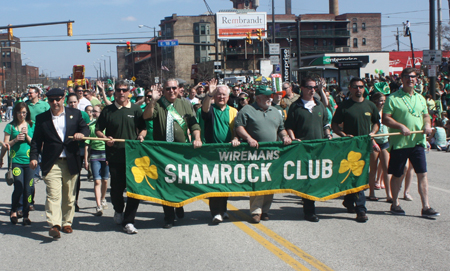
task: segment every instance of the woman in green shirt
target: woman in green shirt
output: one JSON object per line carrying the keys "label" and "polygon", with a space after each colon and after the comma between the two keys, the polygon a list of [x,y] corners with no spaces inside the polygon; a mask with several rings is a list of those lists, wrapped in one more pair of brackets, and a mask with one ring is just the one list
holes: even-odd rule
{"label": "woman in green shirt", "polygon": [[[34,178],[34,170],[31,170],[29,166],[30,160],[30,145],[34,131],[34,124],[31,119],[29,108],[25,103],[21,102],[16,105],[13,110],[13,121],[7,124],[4,130],[5,135],[4,140],[6,148],[2,148],[1,155],[1,161],[2,161],[7,149],[10,149],[10,157],[12,165],[14,181],[14,190],[12,196],[12,204],[10,218],[11,223],[17,224],[18,220],[17,211],[20,205],[20,199],[23,199],[22,205],[23,211],[23,225],[30,225],[31,223],[29,217],[29,206],[32,200],[32,189]],[[0,166],[4,162],[0,162]]]}

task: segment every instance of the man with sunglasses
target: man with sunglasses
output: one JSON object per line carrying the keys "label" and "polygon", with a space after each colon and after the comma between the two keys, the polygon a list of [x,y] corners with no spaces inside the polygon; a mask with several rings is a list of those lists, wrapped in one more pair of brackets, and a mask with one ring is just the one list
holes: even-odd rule
{"label": "man with sunglasses", "polygon": [[232,89],[232,93],[230,94],[229,99],[227,103],[228,105],[237,109],[239,108],[239,104],[240,98],[239,96],[241,92],[241,88],[237,85],[234,85]]}
{"label": "man with sunglasses", "polygon": [[[300,98],[290,106],[285,124],[286,130],[292,140],[300,141],[305,140],[321,139],[326,138],[331,139],[330,127],[327,123],[328,115],[326,108],[314,95],[317,88],[315,80],[310,77],[302,78],[301,85],[301,98]],[[303,198],[303,211],[305,220],[312,222],[318,222],[319,220],[315,211],[315,202],[306,198]]]}
{"label": "man with sunglasses", "polygon": [[[390,132],[400,132],[403,136],[392,136],[389,140],[392,147],[389,164],[388,173],[392,175],[391,186],[393,202],[390,209],[391,213],[395,215],[405,215],[405,211],[400,207],[398,197],[401,187],[402,177],[407,159],[409,159],[416,173],[418,181],[418,188],[422,203],[422,217],[431,218],[441,215],[436,211],[430,207],[428,199],[428,184],[426,158],[424,148],[426,148],[426,135],[432,134],[430,117],[427,110],[426,102],[422,95],[415,92],[414,88],[417,82],[418,69],[412,68],[407,68],[402,71],[401,75],[402,87],[387,98],[383,113],[383,123],[390,128]],[[411,134],[412,131],[423,131],[423,133]]]}
{"label": "man with sunglasses", "polygon": [[[351,79],[349,85],[350,99],[346,100],[339,105],[332,120],[332,126],[333,132],[342,137],[349,137],[365,135],[373,135],[378,131],[380,124],[380,117],[379,112],[374,103],[364,98],[365,85],[362,79],[356,77]],[[344,198],[343,204],[349,213],[357,213],[356,221],[363,223],[369,219],[366,214],[365,199],[364,191],[359,191],[359,192],[346,195]],[[339,124],[343,124],[343,129],[340,128]]]}
{"label": "man with sunglasses", "polygon": [[299,99],[300,95],[293,92],[292,84],[288,82],[284,82],[282,85],[282,90],[286,92],[285,98],[284,96],[283,99],[282,99],[287,106],[288,107],[293,103]]}
{"label": "man with sunglasses", "polygon": [[[30,153],[30,167],[33,171],[37,167],[39,154],[42,155],[41,167],[42,171],[42,175],[47,186],[47,194],[45,207],[46,211],[47,221],[51,228],[48,234],[54,238],[60,238],[60,231],[67,233],[72,233],[72,226],[75,208],[75,187],[77,178],[81,168],[81,162],[79,158],[79,146],[77,141],[82,140],[82,138],[89,135],[89,129],[79,110],[72,108],[64,107],[64,91],[58,88],[54,88],[47,92],[48,102],[50,105],[50,110],[36,116],[36,123],[34,136],[31,142]],[[73,136],[73,139],[69,139],[68,136]]]}
{"label": "man with sunglasses", "polygon": [[130,91],[127,81],[121,80],[115,84],[115,98],[114,103],[104,108],[99,117],[95,129],[97,137],[110,139],[106,144],[106,159],[108,162],[111,179],[110,182],[111,190],[110,188],[111,202],[115,211],[114,218],[115,223],[123,226],[123,230],[129,234],[136,234],[137,230],[134,226],[135,217],[140,200],[132,198],[127,198],[127,202],[125,212],[123,211],[125,206],[123,192],[126,187],[125,142],[115,142],[115,139],[130,139],[143,141],[147,133],[146,125],[142,117],[142,109],[137,105],[131,103],[128,98]]}
{"label": "man with sunglasses", "polygon": [[78,109],[81,111],[85,111],[86,106],[91,105],[92,105],[88,99],[84,97],[84,91],[82,86],[76,86],[75,91],[78,97]]}
{"label": "man with sunglasses", "polygon": [[[143,114],[144,120],[153,120],[153,136],[155,141],[180,142],[186,143],[192,141],[194,148],[200,148],[202,144],[199,125],[194,114],[193,107],[191,103],[187,100],[182,98],[178,98],[179,92],[179,85],[178,80],[171,78],[166,81],[162,90],[156,88],[152,88],[152,100],[147,106]],[[183,207],[175,208],[163,205],[165,217],[164,218],[165,223],[163,228],[168,229],[173,227],[175,218],[175,214],[181,220],[184,216],[184,211]],[[188,137],[188,130],[190,131],[192,138]]]}

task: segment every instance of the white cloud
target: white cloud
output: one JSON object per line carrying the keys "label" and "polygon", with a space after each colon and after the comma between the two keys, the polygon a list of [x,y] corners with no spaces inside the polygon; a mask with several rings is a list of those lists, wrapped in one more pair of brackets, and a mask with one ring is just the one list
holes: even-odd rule
{"label": "white cloud", "polygon": [[120,19],[123,21],[136,21],[137,19],[133,16],[130,16],[126,17]]}

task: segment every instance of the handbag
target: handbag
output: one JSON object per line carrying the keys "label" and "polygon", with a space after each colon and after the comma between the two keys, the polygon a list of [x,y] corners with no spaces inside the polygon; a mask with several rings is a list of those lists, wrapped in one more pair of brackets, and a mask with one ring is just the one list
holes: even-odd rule
{"label": "handbag", "polygon": [[8,169],[5,175],[5,177],[6,183],[10,186],[14,183],[14,179],[12,171],[12,161],[11,163],[10,158],[9,149],[8,152]]}

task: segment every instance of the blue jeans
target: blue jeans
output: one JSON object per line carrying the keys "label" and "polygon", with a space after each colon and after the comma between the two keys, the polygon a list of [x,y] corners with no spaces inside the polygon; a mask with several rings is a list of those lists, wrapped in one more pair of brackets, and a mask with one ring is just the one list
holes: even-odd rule
{"label": "blue jeans", "polygon": [[29,205],[32,201],[32,191],[31,189],[34,184],[34,180],[33,175],[34,175],[34,171],[30,169],[29,164],[21,164],[13,163],[12,166],[14,181],[14,190],[12,196],[12,206],[11,211],[16,212],[20,206],[21,197],[22,199],[23,217],[26,218],[28,217],[29,209]]}
{"label": "blue jeans", "polygon": [[13,118],[12,111],[13,113],[13,106],[8,106],[6,112],[6,119],[8,120],[12,120]]}
{"label": "blue jeans", "polygon": [[91,160],[90,162],[91,164],[91,169],[94,180],[105,180],[109,179],[109,167],[106,163],[106,161]]}

